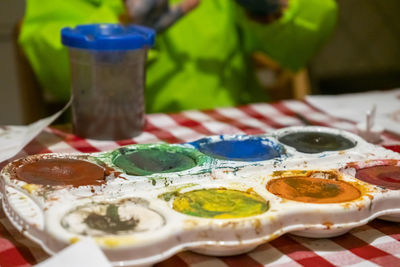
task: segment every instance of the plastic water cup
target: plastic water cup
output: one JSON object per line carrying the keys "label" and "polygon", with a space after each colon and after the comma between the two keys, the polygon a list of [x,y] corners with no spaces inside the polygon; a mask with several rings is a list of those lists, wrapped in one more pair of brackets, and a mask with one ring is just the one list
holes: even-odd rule
{"label": "plastic water cup", "polygon": [[135,25],[124,26],[119,24],[92,24],[88,25],[80,25],[73,28],[64,28],[61,32],[63,44],[68,47],[70,64],[71,85],[73,124],[74,133],[79,136],[92,139],[118,140],[131,138],[140,134],[145,124],[145,103],[144,99],[145,79],[145,68],[148,48],[154,44],[155,32],[151,29]]}

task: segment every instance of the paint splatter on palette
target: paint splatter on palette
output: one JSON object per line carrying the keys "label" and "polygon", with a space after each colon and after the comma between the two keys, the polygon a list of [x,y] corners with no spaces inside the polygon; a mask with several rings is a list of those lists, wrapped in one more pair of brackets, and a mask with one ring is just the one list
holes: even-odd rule
{"label": "paint splatter on palette", "polygon": [[125,146],[113,151],[89,154],[48,154],[28,156],[8,164],[1,172],[0,191],[3,195],[3,208],[15,227],[52,254],[73,243],[88,236],[93,237],[114,265],[148,265],[161,261],[182,250],[190,250],[210,255],[232,255],[242,253],[289,232],[296,235],[321,238],[340,235],[377,217],[400,222],[400,154],[369,144],[359,137],[348,132],[322,127],[290,127],[263,135],[212,136],[185,144],[146,144]]}

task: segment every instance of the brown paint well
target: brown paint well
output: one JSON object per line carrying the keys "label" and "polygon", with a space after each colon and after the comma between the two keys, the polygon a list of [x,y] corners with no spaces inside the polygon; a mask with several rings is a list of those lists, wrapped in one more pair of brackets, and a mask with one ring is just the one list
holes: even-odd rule
{"label": "brown paint well", "polygon": [[272,180],[267,183],[267,190],[276,195],[282,198],[301,202],[312,203],[337,203],[351,201],[360,197],[361,195],[360,191],[349,183],[338,180],[333,180],[309,177],[295,176],[285,177]]}
{"label": "brown paint well", "polygon": [[98,185],[105,182],[105,169],[93,163],[84,160],[72,159],[49,158],[47,159],[42,159],[20,165],[16,170],[16,178],[31,184],[48,185],[54,186],[65,185],[71,185],[75,187],[89,185]]}

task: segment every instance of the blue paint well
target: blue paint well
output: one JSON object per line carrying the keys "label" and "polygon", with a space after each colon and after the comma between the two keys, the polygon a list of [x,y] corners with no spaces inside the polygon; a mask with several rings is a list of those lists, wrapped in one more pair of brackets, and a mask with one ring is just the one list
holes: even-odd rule
{"label": "blue paint well", "polygon": [[259,161],[268,160],[280,157],[284,154],[284,148],[280,145],[266,138],[258,137],[249,137],[239,136],[236,138],[225,139],[224,136],[220,136],[219,141],[211,138],[205,138],[191,143],[189,143],[203,153],[212,157],[225,160],[242,161]]}

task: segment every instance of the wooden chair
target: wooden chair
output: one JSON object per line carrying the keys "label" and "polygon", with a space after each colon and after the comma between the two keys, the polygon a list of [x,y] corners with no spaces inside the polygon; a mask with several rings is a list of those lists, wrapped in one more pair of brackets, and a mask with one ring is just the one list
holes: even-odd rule
{"label": "wooden chair", "polygon": [[305,68],[295,73],[283,68],[276,62],[270,58],[265,54],[261,52],[254,52],[252,55],[252,61],[255,66],[256,74],[261,85],[266,91],[266,92],[270,97],[272,102],[285,99],[295,99],[299,100],[303,99],[306,95],[310,94],[311,90],[308,72]]}
{"label": "wooden chair", "polygon": [[13,32],[13,42],[17,67],[18,85],[20,92],[21,99],[23,112],[23,118],[25,125],[44,117],[46,115],[45,108],[45,104],[41,90],[39,84],[31,67],[22,49],[18,43],[18,38],[22,22],[20,21],[16,26]]}

